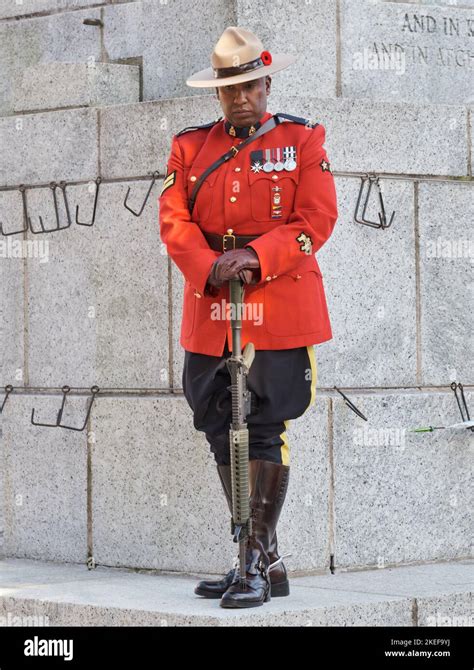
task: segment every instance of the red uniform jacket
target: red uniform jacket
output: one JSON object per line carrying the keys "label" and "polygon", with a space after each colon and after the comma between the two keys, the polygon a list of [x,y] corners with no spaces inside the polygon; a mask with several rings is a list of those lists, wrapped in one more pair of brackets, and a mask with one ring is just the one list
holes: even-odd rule
{"label": "red uniform jacket", "polygon": [[[206,284],[211,267],[220,253],[210,248],[202,231],[224,235],[230,227],[236,235],[260,235],[249,244],[257,253],[261,268],[260,281],[256,284],[244,284],[244,310],[242,314],[242,348],[250,340],[257,349],[285,349],[320,343],[332,339],[332,334],[322,277],[315,254],[331,235],[338,215],[334,181],[324,146],[325,130],[323,125],[310,126],[286,121],[272,129],[208,175],[199,190],[191,218],[188,208],[188,201],[197,177],[233,145],[238,146],[243,140],[228,134],[224,119],[209,127],[190,130],[173,136],[167,170],[159,200],[160,235],[171,258],[184,275],[185,280],[180,345],[188,351],[217,356],[222,356],[227,335],[230,348],[232,340],[228,281],[223,285],[217,297],[208,295]],[[266,171],[261,165],[286,160],[293,161],[288,169]],[[262,124],[273,115],[267,112],[260,120]]]}

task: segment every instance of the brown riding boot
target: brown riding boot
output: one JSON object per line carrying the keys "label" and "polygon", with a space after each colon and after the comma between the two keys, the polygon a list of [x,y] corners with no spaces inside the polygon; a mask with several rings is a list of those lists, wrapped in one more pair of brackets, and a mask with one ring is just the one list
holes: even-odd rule
{"label": "brown riding boot", "polygon": [[[292,554],[284,554],[281,558],[278,553],[276,530],[269,547],[270,568],[271,596],[276,597],[285,596],[289,595],[289,583],[286,568],[282,560],[285,556],[289,556]],[[222,596],[232,583],[234,579],[235,573],[239,560],[238,555],[234,561],[234,566],[221,580],[203,580],[198,583],[194,590],[195,594],[208,598],[221,598]],[[232,514],[231,465],[217,465],[217,470],[230,512]],[[283,497],[286,493],[286,488],[283,494]],[[286,485],[289,483],[287,477]]]}
{"label": "brown riding boot", "polygon": [[250,503],[252,519],[252,531],[250,536],[247,540],[246,553],[246,589],[242,591],[239,580],[240,570],[237,564],[233,581],[222,597],[220,605],[226,608],[240,608],[260,606],[271,599],[270,566],[269,550],[276,550],[275,531],[286,494],[289,478],[289,466],[260,459],[252,459],[249,463],[250,495]]}

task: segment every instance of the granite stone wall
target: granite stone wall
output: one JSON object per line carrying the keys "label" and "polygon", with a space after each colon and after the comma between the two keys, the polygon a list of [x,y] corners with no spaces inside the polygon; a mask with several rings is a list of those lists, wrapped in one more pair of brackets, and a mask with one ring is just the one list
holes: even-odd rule
{"label": "granite stone wall", "polygon": [[[159,237],[158,200],[172,135],[186,126],[208,122],[222,114],[214,93],[186,87],[185,77],[207,66],[213,46],[227,25],[240,25],[255,31],[269,50],[296,53],[297,64],[274,76],[267,109],[303,116],[323,124],[338,196],[339,218],[331,238],[318,253],[333,327],[333,340],[315,347],[318,370],[316,403],[303,417],[291,422],[288,432],[292,473],[279,527],[280,551],[293,554],[285,561],[292,572],[391,565],[467,557],[471,551],[472,488],[469,484],[474,434],[465,428],[416,433],[409,430],[421,426],[448,426],[462,421],[451,382],[462,382],[468,407],[474,418],[473,217],[474,1],[283,0],[172,0],[100,1],[85,0],[0,0],[0,388],[13,385],[1,415],[0,456],[0,553],[4,556],[205,573],[226,571],[235,553],[228,514],[208,443],[193,427],[192,414],[180,388],[184,352],[179,344],[183,279]],[[379,229],[354,223],[355,205],[366,175],[378,176],[387,213],[396,213],[390,228]],[[55,422],[66,384],[71,387],[63,412],[63,423],[81,428],[95,384],[99,387],[84,431],[35,426],[30,421]],[[365,215],[377,221],[379,206],[375,185]],[[124,198],[137,212],[155,175],[156,180],[139,218],[124,207]],[[77,225],[91,221],[96,181],[100,177],[95,225]],[[353,412],[336,389],[341,389],[367,418],[367,422]],[[24,231],[23,202],[32,221]]]}

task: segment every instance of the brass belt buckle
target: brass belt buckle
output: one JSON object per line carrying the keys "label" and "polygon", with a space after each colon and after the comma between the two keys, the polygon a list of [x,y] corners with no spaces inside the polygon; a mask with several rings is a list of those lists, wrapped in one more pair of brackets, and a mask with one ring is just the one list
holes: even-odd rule
{"label": "brass belt buckle", "polygon": [[236,238],[233,234],[233,229],[228,229],[226,234],[223,235],[222,244],[223,242],[223,252],[225,252],[229,250],[226,246],[226,238],[232,238],[233,240],[233,245],[232,249],[235,249],[235,242]]}

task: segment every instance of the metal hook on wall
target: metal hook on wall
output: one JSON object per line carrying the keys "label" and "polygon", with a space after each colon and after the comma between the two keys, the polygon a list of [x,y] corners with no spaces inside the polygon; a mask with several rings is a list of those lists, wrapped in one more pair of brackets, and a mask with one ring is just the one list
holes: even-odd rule
{"label": "metal hook on wall", "polygon": [[11,385],[6,385],[5,388],[5,396],[3,400],[2,404],[0,408],[0,414],[2,413],[6,402],[8,398],[8,397],[13,390],[13,386]]}
{"label": "metal hook on wall", "polygon": [[9,232],[4,232],[2,223],[0,223],[0,233],[5,236],[13,235],[24,232],[28,230],[28,218],[27,214],[26,193],[26,188],[23,184],[18,187],[22,197],[23,218],[24,226],[22,229]]}
{"label": "metal hook on wall", "polygon": [[46,423],[38,422],[34,420],[35,409],[32,407],[31,419],[31,423],[34,425],[48,427],[58,427],[62,414],[63,409],[65,404],[67,394],[70,390],[70,386],[63,386],[62,390],[63,396],[62,403],[57,415],[56,422],[52,424],[50,423]]}
{"label": "metal hook on wall", "polygon": [[[361,185],[359,191],[357,202],[354,214],[354,219],[356,223],[372,227],[385,229],[391,226],[395,215],[395,211],[393,211],[389,222],[387,224],[387,221],[380,183],[380,179],[375,175],[367,175],[361,177]],[[373,183],[377,186],[380,209],[378,213],[379,223],[366,219],[365,216]],[[358,218],[358,214],[363,191],[366,181],[368,181],[368,187],[365,199],[361,219]]]}
{"label": "metal hook on wall", "polygon": [[151,191],[156,180],[159,176],[159,171],[152,172],[152,179],[144,200],[142,205],[138,213],[136,212],[128,206],[127,202],[130,191],[130,187],[129,186],[123,203],[126,208],[133,214],[138,218],[142,213],[149,197]]}
{"label": "metal hook on wall", "polygon": [[[68,228],[71,224],[71,220],[66,193],[66,182],[62,181],[59,185],[55,182],[51,182],[49,187],[52,191],[57,227],[50,229],[46,229],[43,223],[43,218],[39,215],[38,217],[40,222],[41,230],[34,230],[32,224],[30,217],[28,217],[28,220],[31,232],[35,234],[50,233]],[[60,225],[60,221],[56,191],[58,187],[62,190],[67,219],[67,225],[63,226]]]}
{"label": "metal hook on wall", "polygon": [[92,220],[88,223],[79,221],[78,214],[79,216],[79,205],[76,205],[76,211],[75,218],[76,224],[84,226],[91,226],[95,223],[97,204],[98,200],[99,188],[101,181],[101,177],[97,177],[95,181],[96,186],[95,190],[95,194],[93,207]]}
{"label": "metal hook on wall", "polygon": [[334,388],[344,399],[347,406],[360,417],[364,420],[367,421],[367,419],[362,413],[352,402],[337,386],[334,386]]}
{"label": "metal hook on wall", "polygon": [[81,428],[65,425],[61,423],[62,416],[62,412],[64,404],[61,409],[61,414],[59,417],[59,421],[58,423],[59,427],[80,432],[84,430],[87,424],[91,411],[92,405],[96,396],[100,389],[97,385],[91,386],[91,397],[90,401],[88,405],[86,416],[83,424]]}
{"label": "metal hook on wall", "polygon": [[[420,433],[432,432],[443,429],[452,430],[466,429],[472,432],[474,431],[474,421],[471,421],[464,393],[463,386],[461,383],[451,382],[450,387],[454,393],[461,416],[463,422],[449,425],[437,426],[431,426],[433,425],[418,427],[410,430],[411,432]],[[459,387],[462,404],[456,392]]]}
{"label": "metal hook on wall", "polygon": [[[460,411],[462,420],[464,422],[470,422],[470,417],[464,393],[463,385],[460,383],[452,382],[450,386],[454,393],[458,407]],[[457,394],[457,390],[459,388],[462,402],[462,406]],[[474,432],[474,426],[467,428]]]}
{"label": "metal hook on wall", "polygon": [[90,415],[92,405],[96,395],[100,390],[98,386],[92,386],[91,389],[92,396],[88,406],[85,420],[83,426],[80,428],[61,424],[62,417],[65,405],[67,395],[72,389],[66,385],[62,387],[63,396],[61,406],[57,414],[56,423],[53,424],[49,423],[36,422],[34,419],[35,408],[32,409],[31,422],[33,425],[49,427],[59,427],[80,432],[84,430]]}

